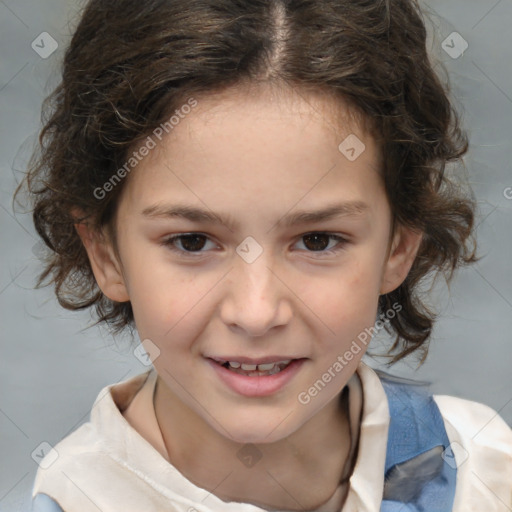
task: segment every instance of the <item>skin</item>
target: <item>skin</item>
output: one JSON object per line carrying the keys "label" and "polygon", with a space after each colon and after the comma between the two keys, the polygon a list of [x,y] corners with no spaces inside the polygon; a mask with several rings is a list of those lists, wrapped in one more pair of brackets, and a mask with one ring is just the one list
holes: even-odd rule
{"label": "skin", "polygon": [[[397,288],[407,275],[420,244],[422,234],[400,227],[391,234],[391,211],[377,170],[381,156],[374,140],[338,101],[321,94],[252,86],[198,99],[198,104],[129,175],[120,198],[116,217],[117,251],[107,237],[81,224],[76,226],[86,248],[99,286],[105,295],[118,302],[131,301],[140,339],[150,339],[161,351],[153,363],[158,373],[155,410],[171,461],[188,479],[227,501],[242,501],[267,507],[300,510],[318,507],[329,499],[337,487],[348,453],[350,441],[347,417],[338,397],[355,370],[365,350],[365,346],[309,404],[298,403],[299,392],[307,391],[365,329],[374,325],[379,296]],[[257,358],[275,354],[307,359],[300,370],[284,388],[268,397],[245,397],[228,388],[217,376],[205,357],[227,355]],[[275,223],[291,212],[323,209],[327,204],[358,200],[368,204],[363,215],[345,216],[287,227]],[[237,225],[231,226],[142,214],[146,208],[179,203],[231,216]],[[351,163],[337,147],[352,132],[367,146],[361,155]],[[253,263],[246,263],[235,250],[248,235],[254,238],[264,251]],[[169,236],[192,232],[208,236],[195,242],[202,252],[187,253],[179,241],[164,245]],[[263,457],[254,467],[246,468],[236,456],[239,449],[250,442]],[[320,251],[304,234],[325,231],[346,238],[346,243],[323,237]]]}

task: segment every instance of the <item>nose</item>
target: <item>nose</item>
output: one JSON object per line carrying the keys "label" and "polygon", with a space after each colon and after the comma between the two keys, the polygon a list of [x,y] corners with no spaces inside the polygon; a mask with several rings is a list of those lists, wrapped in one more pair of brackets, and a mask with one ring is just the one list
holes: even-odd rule
{"label": "nose", "polygon": [[226,290],[220,309],[221,320],[231,329],[238,330],[243,335],[251,337],[261,337],[274,328],[288,324],[293,314],[291,300],[292,293],[284,283],[284,279],[279,274],[270,258],[265,256],[265,252],[254,262],[248,263],[236,255],[235,267],[227,276]]}

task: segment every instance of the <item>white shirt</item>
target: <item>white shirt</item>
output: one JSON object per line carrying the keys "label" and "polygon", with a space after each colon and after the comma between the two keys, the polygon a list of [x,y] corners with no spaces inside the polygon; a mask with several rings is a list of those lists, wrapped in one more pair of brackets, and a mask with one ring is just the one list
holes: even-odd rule
{"label": "white shirt", "polygon": [[[210,492],[195,485],[181,474],[169,461],[153,408],[153,396],[157,373],[152,369],[123,382],[103,388],[94,403],[90,420],[56,445],[57,459],[46,469],[39,467],[31,494],[44,493],[56,500],[65,512],[163,512],[268,512],[255,505],[223,501]],[[457,462],[457,482],[453,512],[506,512],[512,510],[512,431],[496,412],[485,405],[453,397],[433,395],[440,410],[450,442],[461,447],[454,451]],[[352,432],[360,420],[358,453],[342,512],[379,512],[383,493],[387,435],[390,420],[386,394],[376,373],[363,362],[348,383],[350,418]],[[340,488],[317,512],[339,511]],[[48,459],[55,454],[46,454]]]}

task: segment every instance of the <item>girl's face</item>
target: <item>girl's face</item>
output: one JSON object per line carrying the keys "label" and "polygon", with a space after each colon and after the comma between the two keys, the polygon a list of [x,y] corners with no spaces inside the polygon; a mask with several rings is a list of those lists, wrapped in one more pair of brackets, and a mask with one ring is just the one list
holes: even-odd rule
{"label": "girl's face", "polygon": [[99,285],[112,300],[131,301],[140,338],[145,341],[161,382],[195,418],[236,442],[269,443],[290,435],[334,401],[352,374],[367,348],[360,335],[375,324],[379,293],[391,292],[403,281],[413,260],[420,237],[402,229],[390,243],[391,213],[378,171],[380,157],[374,140],[351,122],[336,120],[334,104],[323,96],[279,95],[266,91],[257,94],[231,90],[228,94],[203,99],[159,142],[140,163],[127,179],[118,207],[117,224],[119,260],[109,248],[112,264],[87,245]]}

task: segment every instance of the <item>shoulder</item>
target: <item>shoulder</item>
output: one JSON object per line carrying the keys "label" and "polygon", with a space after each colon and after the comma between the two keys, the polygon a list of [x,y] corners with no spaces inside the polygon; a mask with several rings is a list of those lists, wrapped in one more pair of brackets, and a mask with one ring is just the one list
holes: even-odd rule
{"label": "shoulder", "polygon": [[461,423],[469,422],[473,424],[482,424],[481,427],[488,424],[493,426],[490,428],[496,428],[505,432],[512,433],[511,429],[496,410],[482,403],[448,395],[434,395],[433,396],[439,408],[443,410],[445,414],[456,422]]}
{"label": "shoulder", "polygon": [[[61,507],[67,504],[60,499],[78,480],[90,478],[91,468],[96,468],[108,462],[106,441],[98,428],[98,417],[110,418],[112,406],[109,402],[108,394],[103,393],[109,389],[105,387],[96,400],[92,410],[90,420],[84,423],[54,445],[47,443],[41,449],[39,467],[36,473],[32,489],[33,505],[35,511],[60,510],[55,508],[53,500],[58,499]],[[115,422],[111,425],[115,428]]]}
{"label": "shoulder", "polygon": [[44,457],[36,473],[32,488],[33,507],[32,512],[59,512],[77,510],[84,512],[97,511],[96,500],[91,501],[91,496],[100,496],[103,500],[106,487],[108,481],[108,489],[119,496],[125,496],[127,486],[134,483],[129,481],[129,472],[123,465],[119,463],[105,447],[102,438],[98,436],[93,425],[87,423],[55,445]]}
{"label": "shoulder", "polygon": [[[37,493],[46,493],[50,490],[68,483],[65,476],[78,467],[82,472],[86,467],[91,467],[102,455],[101,445],[98,441],[94,426],[88,421],[59,442],[54,446],[48,445],[43,451],[44,455],[39,463],[39,467],[37,471],[32,493],[33,497],[36,497]],[[42,510],[46,510],[47,499],[44,497],[38,499],[43,503]],[[55,495],[49,492],[48,495]]]}
{"label": "shoulder", "polygon": [[433,395],[441,413],[450,442],[449,449],[445,450],[445,456],[457,469],[457,490],[455,510],[480,510],[493,511],[510,510],[512,506],[512,430],[497,411],[486,405],[476,402],[451,396]]}
{"label": "shoulder", "polygon": [[[89,420],[52,447],[48,445],[42,452],[32,491],[34,502],[38,505],[37,512],[61,512],[53,506],[57,503],[64,511],[79,510],[83,512],[97,512],[99,503],[103,505],[102,510],[116,510],[120,499],[133,506],[132,510],[163,510],[164,508],[150,508],[164,499],[162,492],[155,494],[147,491],[148,482],[153,478],[147,475],[159,476],[168,470],[169,464],[139,433],[132,428],[123,416],[122,411],[130,402],[134,395],[145,381],[148,371],[120,384],[107,386],[102,389],[93,405]],[[38,493],[50,498],[37,497]]]}
{"label": "shoulder", "polygon": [[434,398],[443,417],[447,430],[467,447],[485,449],[486,458],[498,457],[512,465],[512,430],[496,410],[484,404],[456,397],[444,395],[433,395]]}

